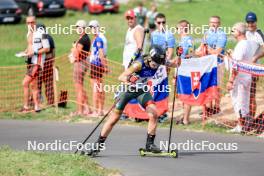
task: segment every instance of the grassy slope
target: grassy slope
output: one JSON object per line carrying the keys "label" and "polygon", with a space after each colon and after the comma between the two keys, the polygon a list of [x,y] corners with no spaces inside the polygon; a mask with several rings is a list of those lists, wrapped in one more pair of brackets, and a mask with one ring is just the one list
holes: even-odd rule
{"label": "grassy slope", "polygon": [[[246,13],[251,10],[256,12],[259,17],[259,27],[263,28],[264,24],[261,18],[264,14],[262,9],[263,5],[263,0],[227,0],[223,1],[217,0],[208,0],[206,1],[194,1],[191,3],[175,3],[161,4],[159,7],[159,11],[166,14],[169,26],[175,26],[178,21],[184,18],[188,20],[195,25],[202,25],[208,23],[208,17],[212,15],[220,15],[222,18],[222,26],[231,26],[238,21],[243,21]],[[108,41],[109,45],[109,50],[108,54],[110,59],[118,61],[121,61],[124,38],[127,26],[122,13],[127,9],[132,7],[133,3],[127,6],[122,6],[120,14],[89,15],[78,12],[68,11],[67,15],[63,18],[39,18],[38,21],[43,23],[47,26],[54,26],[54,24],[60,24],[63,26],[68,26],[75,23],[77,19],[84,19],[88,21],[92,19],[98,19],[102,26],[106,27]],[[0,25],[0,58],[1,60],[0,65],[11,65],[24,64],[23,60],[15,58],[14,54],[19,51],[23,50],[25,46],[25,39],[26,29],[25,24],[22,23],[18,25]],[[76,39],[77,35],[54,35],[57,48],[57,55],[59,56],[68,52],[72,42]],[[233,43],[228,43],[229,48]]]}
{"label": "grassy slope", "polygon": [[6,147],[0,147],[0,175],[7,176],[19,175],[34,176],[38,175],[49,176],[49,175],[56,176],[62,176],[60,175],[69,176],[67,175],[76,176],[96,176],[117,175],[121,175],[117,171],[109,170],[103,168],[93,161],[87,157],[78,155],[61,153],[55,153],[33,152],[28,152],[11,150],[10,148]]}

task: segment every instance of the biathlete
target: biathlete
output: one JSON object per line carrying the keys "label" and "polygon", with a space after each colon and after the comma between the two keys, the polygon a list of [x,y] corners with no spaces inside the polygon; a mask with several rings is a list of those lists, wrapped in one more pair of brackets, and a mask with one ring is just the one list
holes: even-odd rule
{"label": "biathlete", "polygon": [[159,46],[155,45],[150,48],[149,56],[140,57],[133,62],[130,67],[121,74],[118,79],[125,85],[129,88],[119,94],[115,108],[106,122],[103,127],[95,146],[99,146],[95,149],[91,150],[86,154],[94,156],[98,154],[104,145],[107,137],[110,133],[112,129],[119,119],[122,112],[129,101],[133,99],[137,99],[140,104],[145,110],[149,116],[149,120],[147,130],[146,151],[150,152],[157,153],[161,152],[160,148],[154,144],[154,140],[156,135],[157,121],[158,119],[156,106],[153,100],[152,96],[149,91],[146,91],[142,88],[147,85],[148,80],[154,76],[160,65],[166,65],[172,67],[176,67],[179,65],[178,58],[170,61],[166,61],[166,51]]}

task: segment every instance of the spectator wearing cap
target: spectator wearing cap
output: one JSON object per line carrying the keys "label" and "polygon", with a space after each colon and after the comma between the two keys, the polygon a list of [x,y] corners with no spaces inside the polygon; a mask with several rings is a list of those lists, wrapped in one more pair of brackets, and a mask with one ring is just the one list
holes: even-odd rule
{"label": "spectator wearing cap", "polygon": [[[209,30],[205,32],[203,39],[203,42],[201,43],[200,50],[205,45],[206,45],[205,49],[206,49],[205,53],[202,54],[215,55],[224,54],[227,42],[227,38],[226,34],[223,30],[222,31],[220,26],[221,24],[221,18],[218,16],[211,16],[209,19]],[[222,59],[218,57],[218,65],[217,69],[218,73],[217,72],[218,92],[219,94],[217,99],[215,99],[214,104],[214,106],[211,102],[210,107],[206,108],[207,112],[207,115],[217,114],[221,111],[220,107],[221,97],[221,87],[223,79],[224,73],[224,64]],[[200,53],[197,54],[200,55]]]}
{"label": "spectator wearing cap", "polygon": [[50,48],[49,52],[46,53],[46,56],[43,69],[40,75],[39,76],[38,80],[39,98],[41,97],[42,87],[42,83],[44,83],[45,87],[45,93],[47,100],[47,104],[50,105],[54,105],[54,87],[53,82],[54,84],[53,75],[53,70],[55,59],[55,43],[51,35],[47,33],[45,25],[43,24],[38,23],[36,26],[37,29],[42,29],[45,34],[46,35],[49,42]]}
{"label": "spectator wearing cap", "polygon": [[80,115],[87,115],[92,113],[92,112],[88,103],[88,100],[86,92],[84,88],[84,77],[88,69],[89,58],[91,42],[89,37],[86,33],[86,28],[87,26],[85,21],[83,20],[78,20],[76,23],[76,31],[79,36],[78,40],[74,43],[72,48],[71,51],[73,55],[74,61],[74,69],[73,73],[74,83],[76,93],[77,103],[77,111],[72,113],[71,112],[71,116]]}
{"label": "spectator wearing cap", "polygon": [[[243,131],[248,131],[249,129],[244,124],[246,123],[252,125],[252,119],[250,116],[249,111],[251,79],[251,75],[246,73],[239,72],[235,66],[234,68],[232,68],[228,83],[227,84],[227,88],[230,93],[232,100],[234,110],[238,119],[238,123],[236,127],[229,131],[233,133],[239,133]],[[253,62],[251,60],[255,53],[258,47],[255,41],[251,41],[246,39],[246,24],[239,22],[234,25],[232,29],[232,34],[238,42],[236,45],[232,54],[232,59],[239,62]]]}
{"label": "spectator wearing cap", "polygon": [[146,19],[147,13],[148,11],[146,7],[145,9],[143,2],[139,1],[138,4],[138,6],[134,8],[134,12],[136,17],[137,24],[141,25],[142,27],[146,26]]}
{"label": "spectator wearing cap", "polygon": [[[261,58],[264,56],[264,36],[261,30],[257,28],[257,17],[255,13],[254,12],[250,12],[246,15],[245,19],[247,26],[246,38],[249,40],[255,41],[258,45],[259,46],[252,60],[253,63],[260,63],[259,60]],[[254,117],[255,115],[256,110],[257,106],[256,101],[256,92],[258,77],[253,75],[251,84],[250,105],[250,113],[251,117]]]}
{"label": "spectator wearing cap", "polygon": [[103,87],[103,74],[107,72],[108,71],[107,67],[106,48],[107,48],[106,43],[106,39],[103,34],[100,34],[99,29],[99,25],[98,21],[94,20],[90,21],[89,26],[91,29],[92,35],[93,35],[91,52],[90,59],[90,63],[91,67],[90,72],[90,79],[93,92],[93,105],[95,109],[94,114],[94,115],[99,116],[103,116],[104,114],[104,109],[105,93]]}
{"label": "spectator wearing cap", "polygon": [[[125,18],[127,21],[128,29],[126,33],[124,48],[123,53],[123,60],[122,64],[124,67],[124,69],[127,69],[135,58],[139,57],[142,50],[143,50],[142,46],[144,33],[144,29],[141,25],[137,24],[137,21],[135,13],[133,10],[127,10],[125,14]],[[120,118],[122,120],[124,120],[128,118],[125,114],[122,114]]]}
{"label": "spectator wearing cap", "polygon": [[135,14],[133,10],[129,10],[125,13],[125,17],[127,21],[128,27],[129,27],[126,34],[125,43],[123,53],[123,65],[126,70],[128,68],[132,58],[135,56],[139,57],[138,56],[139,54],[142,49],[142,45],[144,33],[144,28],[141,26],[137,24],[137,22]]}

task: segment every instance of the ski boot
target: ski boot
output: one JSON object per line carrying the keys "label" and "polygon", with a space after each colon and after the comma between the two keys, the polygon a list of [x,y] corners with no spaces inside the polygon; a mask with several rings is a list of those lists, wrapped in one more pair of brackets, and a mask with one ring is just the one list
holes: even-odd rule
{"label": "ski boot", "polygon": [[85,152],[83,150],[81,154],[84,155],[90,156],[92,157],[96,157],[98,154],[103,148],[103,147],[105,144],[106,137],[104,137],[100,136],[96,142],[95,141],[95,145],[94,148],[91,149]]}
{"label": "ski boot", "polygon": [[148,152],[156,153],[160,153],[161,152],[160,148],[157,147],[154,143],[155,135],[152,135],[148,134],[147,137],[146,148],[144,149]]}

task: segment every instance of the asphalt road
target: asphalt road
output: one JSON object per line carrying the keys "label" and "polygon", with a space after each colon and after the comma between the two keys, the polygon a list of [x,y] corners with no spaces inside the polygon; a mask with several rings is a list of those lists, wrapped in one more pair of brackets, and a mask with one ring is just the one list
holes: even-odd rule
{"label": "asphalt road", "polygon": [[[101,153],[96,159],[102,166],[109,168],[114,168],[120,170],[124,175],[133,176],[145,176],[149,175],[154,176],[169,175],[194,176],[200,175],[207,176],[211,175],[218,176],[264,176],[264,170],[263,166],[264,160],[264,140],[253,137],[213,134],[193,132],[173,131],[172,143],[185,143],[192,140],[194,145],[203,141],[209,141],[205,144],[214,143],[215,145],[218,143],[234,143],[233,145],[237,146],[238,150],[222,151],[217,150],[211,151],[207,149],[200,151],[195,150],[187,151],[181,148],[178,159],[162,157],[140,157],[137,150],[141,147],[144,147],[146,134],[146,130],[141,127],[122,126],[117,125],[110,137],[107,140],[106,150]],[[72,124],[60,122],[23,121],[8,120],[0,120],[0,145],[8,145],[16,149],[27,150],[29,140],[38,142],[53,142],[60,139],[62,143],[72,141],[82,141],[90,131],[95,124]],[[168,129],[158,129],[157,141],[161,140],[166,142],[168,134]],[[90,141],[94,141],[98,133]]]}

